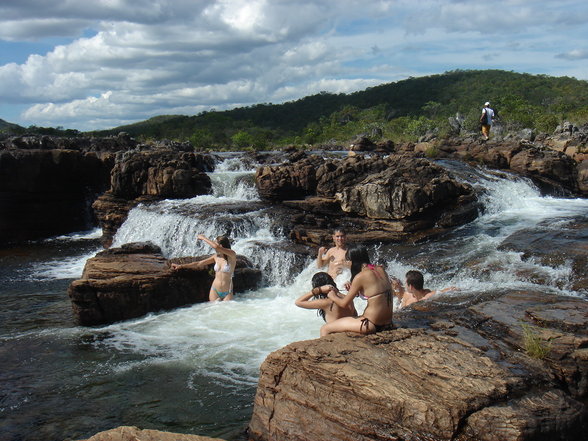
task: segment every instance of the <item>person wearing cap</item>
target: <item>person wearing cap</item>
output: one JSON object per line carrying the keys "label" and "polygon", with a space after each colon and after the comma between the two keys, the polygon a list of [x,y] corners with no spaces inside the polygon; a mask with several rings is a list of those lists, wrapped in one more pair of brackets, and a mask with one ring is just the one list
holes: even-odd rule
{"label": "person wearing cap", "polygon": [[482,134],[485,140],[489,139],[490,130],[495,114],[495,112],[490,107],[490,102],[485,102],[484,106],[480,120]]}

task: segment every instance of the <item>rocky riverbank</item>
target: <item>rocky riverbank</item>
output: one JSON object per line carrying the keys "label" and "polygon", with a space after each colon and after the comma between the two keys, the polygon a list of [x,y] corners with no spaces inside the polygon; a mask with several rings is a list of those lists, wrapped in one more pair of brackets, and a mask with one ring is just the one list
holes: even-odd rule
{"label": "rocky riverbank", "polygon": [[[446,158],[483,164],[492,169],[510,171],[530,178],[547,193],[586,197],[588,193],[588,163],[585,152],[588,135],[568,123],[551,135],[525,136],[517,138],[500,137],[486,143],[474,137],[436,138],[396,145],[389,141],[376,144],[362,138],[351,145],[350,153],[357,155],[338,162],[309,156],[300,151],[290,154],[256,155],[260,162],[274,162],[278,166],[261,166],[257,173],[257,184],[261,197],[271,203],[294,209],[293,239],[301,243],[317,244],[332,226],[331,212],[337,223],[352,223],[373,232],[365,240],[421,240],[475,218],[477,207],[471,191],[434,164],[434,160]],[[0,243],[18,242],[86,229],[97,224],[102,228],[104,246],[109,246],[116,231],[126,218],[128,211],[139,203],[169,198],[183,198],[210,193],[210,183],[205,173],[214,170],[215,159],[212,155],[195,153],[189,143],[161,142],[153,144],[142,144],[122,133],[115,138],[12,137],[0,141]]]}
{"label": "rocky riverbank", "polygon": [[450,300],[424,302],[398,313],[394,320],[396,329],[369,336],[338,334],[319,339],[294,343],[269,355],[262,366],[253,415],[249,428],[250,439],[259,441],[282,440],[300,441],[343,440],[476,440],[481,441],[580,440],[587,427],[588,411],[585,405],[588,391],[588,302],[581,299],[521,291],[480,295],[475,298],[454,297]]}

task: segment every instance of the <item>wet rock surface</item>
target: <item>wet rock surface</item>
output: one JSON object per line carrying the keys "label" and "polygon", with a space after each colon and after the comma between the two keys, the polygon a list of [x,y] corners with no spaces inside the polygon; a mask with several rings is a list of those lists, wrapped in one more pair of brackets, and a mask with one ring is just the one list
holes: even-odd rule
{"label": "wet rock surface", "polygon": [[87,439],[79,441],[222,441],[221,439],[195,435],[175,433],[146,429],[142,429],[132,426],[122,426],[106,431],[101,432]]}
{"label": "wet rock surface", "polygon": [[205,172],[214,170],[214,160],[211,156],[185,152],[177,152],[169,150],[143,151],[131,151],[118,154],[111,172],[111,184],[110,189],[98,198],[93,205],[99,225],[103,230],[102,240],[105,246],[110,246],[115,233],[125,220],[131,208],[141,203],[151,202],[169,198],[188,198],[211,193],[211,180]]}
{"label": "wet rock surface", "polygon": [[506,238],[500,246],[500,249],[520,252],[523,260],[534,259],[545,265],[555,269],[568,266],[571,268],[571,290],[588,293],[588,224],[584,222],[578,222],[559,229],[548,225],[540,225],[532,229],[520,230]]}
{"label": "wet rock surface", "polygon": [[98,195],[108,189],[109,181],[109,174],[115,160],[111,153],[84,152],[73,150],[28,150],[0,149],[0,243],[19,242],[89,229],[96,224],[91,205]]}
{"label": "wet rock surface", "polygon": [[[170,263],[189,263],[209,256],[187,257],[166,260],[158,247],[149,243],[130,243],[118,248],[113,248],[101,252],[87,261],[81,278],[72,282],[68,290],[74,314],[81,325],[95,325],[109,323],[139,317],[150,312],[156,312],[207,301],[214,274],[210,269],[171,271]],[[261,274],[245,256],[238,256],[236,269],[233,280],[235,293],[256,288],[261,280]]]}
{"label": "wet rock surface", "polygon": [[467,184],[460,182],[445,169],[426,159],[408,155],[370,156],[357,155],[338,160],[330,160],[314,155],[302,155],[295,161],[273,166],[260,167],[256,174],[256,184],[261,197],[279,206],[284,206],[299,212],[292,216],[293,223],[289,237],[297,242],[317,245],[336,227],[348,227],[355,232],[362,232],[354,239],[365,242],[387,242],[423,240],[473,220],[477,217],[479,208],[473,189]]}
{"label": "wet rock surface", "polygon": [[[480,295],[473,298],[453,298],[454,303],[467,305],[455,307],[444,300],[420,302],[395,316],[395,329],[368,336],[352,334],[336,334],[319,339],[294,343],[269,355],[262,366],[249,435],[254,440],[456,440],[536,440],[543,439],[574,440],[582,438],[588,419],[586,401],[588,390],[588,302],[580,299],[523,291]],[[533,358],[529,344],[532,337],[548,350],[544,358]]]}

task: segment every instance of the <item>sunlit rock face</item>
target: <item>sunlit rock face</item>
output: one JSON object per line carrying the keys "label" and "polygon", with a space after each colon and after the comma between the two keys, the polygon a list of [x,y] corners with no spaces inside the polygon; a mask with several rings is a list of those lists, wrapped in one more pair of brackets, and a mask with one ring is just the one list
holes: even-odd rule
{"label": "sunlit rock face", "polygon": [[[170,263],[189,263],[208,256],[178,258],[169,260],[163,258],[160,248],[150,243],[128,243],[119,248],[112,248],[101,252],[87,261],[81,278],[72,282],[69,287],[68,292],[77,322],[82,325],[93,325],[111,323],[138,317],[150,313],[208,301],[210,288],[213,278],[209,268],[198,270],[185,270],[171,271]],[[237,293],[256,288],[261,280],[261,273],[245,256],[237,256],[237,264],[233,280],[234,291]]]}
{"label": "sunlit rock face", "polygon": [[[452,297],[451,303],[420,302],[398,314],[395,320],[396,329],[365,336],[350,333],[335,334],[315,340],[293,343],[269,355],[262,365],[249,432],[250,439],[264,441],[287,439],[293,441],[350,440],[492,440],[519,441],[543,439],[573,440],[582,439],[588,414],[584,403],[588,393],[588,303],[583,300],[533,292],[509,292],[469,298]],[[535,337],[545,352],[537,354],[531,342]]]}

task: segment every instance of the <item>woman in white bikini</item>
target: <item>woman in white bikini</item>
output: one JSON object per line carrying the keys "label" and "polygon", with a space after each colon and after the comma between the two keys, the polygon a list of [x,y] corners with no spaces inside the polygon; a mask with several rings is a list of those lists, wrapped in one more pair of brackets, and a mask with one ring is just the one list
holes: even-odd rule
{"label": "woman in white bikini", "polygon": [[391,281],[382,266],[371,264],[367,250],[361,246],[347,250],[347,259],[351,261],[351,285],[346,296],[342,299],[332,293],[328,293],[328,298],[339,306],[344,308],[351,304],[357,295],[367,300],[367,305],[362,315],[358,317],[345,317],[326,324],[321,327],[321,337],[332,333],[349,331],[364,334],[371,334],[387,328],[392,322],[393,309]]}
{"label": "woman in white bikini", "polygon": [[306,309],[317,309],[318,315],[322,317],[325,322],[329,323],[337,319],[344,317],[355,317],[357,314],[353,303],[344,308],[340,307],[331,300],[327,298],[327,293],[332,292],[338,297],[343,298],[343,294],[340,294],[333,279],[327,272],[318,272],[312,277],[311,282],[313,287],[311,291],[304,294],[295,301],[296,306]]}
{"label": "woman in white bikini", "polygon": [[184,268],[202,269],[214,262],[215,277],[210,288],[209,297],[209,301],[227,301],[233,299],[233,285],[232,281],[236,265],[236,254],[230,247],[230,242],[227,236],[218,236],[215,243],[201,234],[196,238],[203,241],[215,249],[216,253],[205,259],[187,264],[171,264],[172,271]]}

